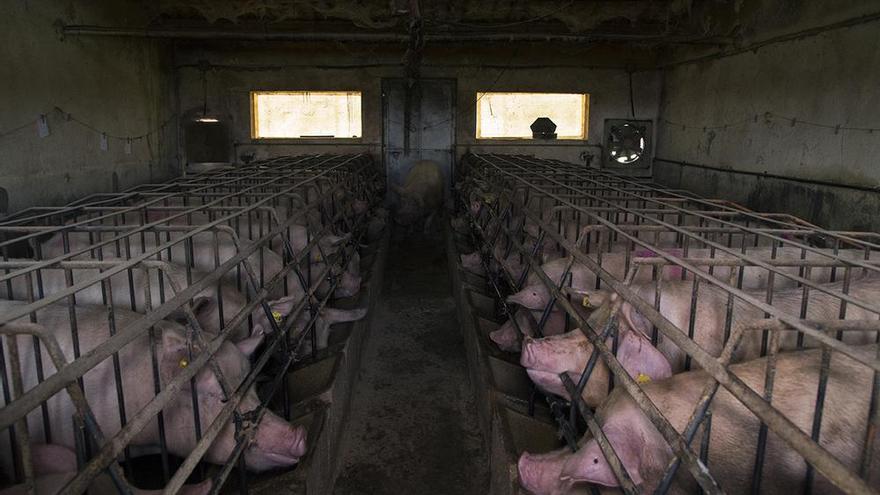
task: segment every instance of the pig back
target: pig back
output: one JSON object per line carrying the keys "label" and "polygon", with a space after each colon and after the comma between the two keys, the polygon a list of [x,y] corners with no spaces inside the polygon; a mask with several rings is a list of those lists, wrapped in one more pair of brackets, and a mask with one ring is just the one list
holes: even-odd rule
{"label": "pig back", "polygon": [[[867,424],[873,372],[839,353],[834,352],[829,373],[819,444],[851,471],[858,472]],[[760,427],[758,418],[721,386],[712,403],[708,466],[713,475],[727,493],[749,493]],[[778,354],[772,404],[807,435],[811,432],[821,364],[821,350],[783,352]],[[693,371],[676,375],[668,379],[644,385],[643,389],[677,431],[682,433],[704,387],[712,380],[704,371]],[[762,493],[803,492],[806,474],[806,465],[802,457],[773,433],[767,436],[766,451],[762,472]],[[645,450],[657,453],[654,458],[644,459],[645,492],[650,494],[662,478],[664,468],[672,455],[659,433],[640,415],[640,424],[646,425]],[[642,415],[626,393],[618,388],[596,415],[606,424],[634,426],[633,414]],[[758,394],[763,394],[767,358],[761,358],[731,366],[731,371]],[[680,469],[671,493],[697,493],[697,485],[685,469]],[[874,464],[868,472],[874,475],[867,481],[875,489],[880,488],[879,444],[874,446]],[[842,493],[818,473],[813,488],[813,493]],[[864,346],[865,351],[876,353],[877,345]]]}
{"label": "pig back", "polygon": [[[719,356],[724,346],[728,296],[727,291],[702,283],[698,293],[694,321],[693,340],[702,348],[714,356]],[[662,284],[660,313],[684,332],[688,332],[690,322],[693,281],[669,281]],[[839,318],[840,298],[814,290],[809,292],[806,318],[812,320],[834,320]],[[764,320],[764,311],[735,297],[731,314],[731,330]],[[799,288],[774,291],[772,306],[789,315],[800,315],[803,291]],[[762,331],[745,330],[734,357],[734,362],[744,361],[761,356]],[[848,293],[857,299],[869,302],[880,300],[880,277],[853,279]],[[674,371],[684,370],[685,353],[658,330],[658,348],[668,359]],[[627,304],[622,309],[647,337],[651,337],[651,324]],[[878,315],[853,304],[847,304],[845,319],[852,320],[876,319]],[[845,332],[843,340],[849,344],[860,345],[874,342],[875,336],[872,332]],[[797,345],[797,332],[787,330],[781,334],[780,348],[784,350],[795,349]],[[654,298],[654,283],[632,286],[643,300],[652,302]],[[806,347],[814,347],[818,345],[815,339],[805,336],[802,343]],[[762,290],[749,292],[755,299],[764,300],[767,292]],[[830,290],[841,291],[843,283],[823,284]],[[695,369],[699,366],[695,363],[691,363]]]}
{"label": "pig back", "polygon": [[442,206],[444,182],[443,175],[437,162],[429,160],[420,160],[408,172],[401,189],[408,195],[422,199],[424,205],[427,210],[436,210]]}
{"label": "pig back", "polygon": [[[126,411],[129,417],[143,407],[153,396],[152,368],[150,362],[149,339],[145,333],[121,349],[119,355]],[[116,433],[120,428],[113,364],[111,359],[106,359],[83,375],[85,394],[96,418],[106,437]],[[77,330],[80,352],[84,354],[110,338],[107,312],[103,306],[76,305]],[[71,448],[75,448],[73,418],[75,410],[66,391],[62,390],[46,401],[52,442]],[[68,363],[73,361],[74,353],[67,306],[55,304],[41,310],[37,314],[38,324],[52,331]],[[23,388],[25,392],[38,384],[33,338],[29,335],[20,335],[16,338],[22,374]],[[47,442],[41,408],[36,408],[27,415],[31,442]],[[8,435],[0,435],[0,457],[5,474],[12,474],[11,453]],[[116,328],[120,330],[143,316],[123,309],[114,309]],[[41,345],[42,366],[44,377],[52,376],[56,370],[45,348]],[[27,303],[17,301],[0,300],[0,312],[7,312]],[[3,346],[7,376],[11,376],[8,346]],[[154,435],[155,421],[136,438]],[[164,321],[157,324],[157,336],[169,323]],[[14,323],[26,323],[30,320],[25,316]],[[4,407],[6,399],[0,398]]]}

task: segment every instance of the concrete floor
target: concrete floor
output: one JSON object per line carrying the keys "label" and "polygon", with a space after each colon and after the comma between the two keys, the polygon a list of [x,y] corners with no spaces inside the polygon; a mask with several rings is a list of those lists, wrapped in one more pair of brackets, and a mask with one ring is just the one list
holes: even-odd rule
{"label": "concrete floor", "polygon": [[353,400],[341,470],[334,493],[340,495],[429,493],[436,494],[483,494],[489,489],[488,462],[468,381],[465,351],[450,290],[444,242],[438,237],[426,239],[394,236],[389,255],[383,295],[362,362],[361,374]]}

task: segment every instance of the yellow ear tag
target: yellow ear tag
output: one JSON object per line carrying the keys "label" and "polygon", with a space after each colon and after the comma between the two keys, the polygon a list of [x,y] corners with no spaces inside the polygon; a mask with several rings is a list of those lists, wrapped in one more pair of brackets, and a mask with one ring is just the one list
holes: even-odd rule
{"label": "yellow ear tag", "polygon": [[586,308],[591,308],[592,306],[591,301],[590,303],[589,295],[584,295],[582,301],[582,306]]}
{"label": "yellow ear tag", "polygon": [[637,376],[636,378],[636,382],[640,384],[643,384],[651,382],[651,378],[647,375],[643,373],[640,372]]}
{"label": "yellow ear tag", "polygon": [[322,258],[320,254],[316,254],[315,257],[315,262],[321,262],[322,260]]}
{"label": "yellow ear tag", "polygon": [[187,359],[186,358],[182,358],[179,362],[179,367],[181,368],[185,368],[187,367],[189,363]]}
{"label": "yellow ear tag", "polygon": [[282,322],[282,315],[280,312],[276,311],[272,311],[272,315],[277,324]]}

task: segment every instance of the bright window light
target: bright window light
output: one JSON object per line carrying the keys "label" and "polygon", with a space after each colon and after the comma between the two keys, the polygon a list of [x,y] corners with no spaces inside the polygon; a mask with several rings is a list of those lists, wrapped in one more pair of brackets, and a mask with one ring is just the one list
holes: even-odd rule
{"label": "bright window light", "polygon": [[587,122],[589,99],[589,94],[549,93],[539,93],[483,92],[477,94],[477,115],[476,138],[481,139],[532,139],[531,125],[538,117],[548,117],[557,125],[556,132],[558,139],[587,139]]}
{"label": "bright window light", "polygon": [[268,91],[266,92],[251,92],[252,120],[252,137],[257,139],[264,138],[360,138],[362,134],[361,109],[361,93],[353,91]]}

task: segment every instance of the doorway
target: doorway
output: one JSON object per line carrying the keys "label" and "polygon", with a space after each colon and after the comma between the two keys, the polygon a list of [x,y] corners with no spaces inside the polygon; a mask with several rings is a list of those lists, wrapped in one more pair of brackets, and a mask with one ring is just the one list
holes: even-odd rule
{"label": "doorway", "polygon": [[[408,171],[418,160],[433,160],[439,164],[444,176],[447,196],[454,171],[455,149],[455,100],[456,82],[452,79],[420,79],[420,91],[411,91],[407,96],[407,80],[402,78],[382,80],[383,124],[383,157],[388,185],[401,184]],[[389,196],[396,200],[389,187]]]}

